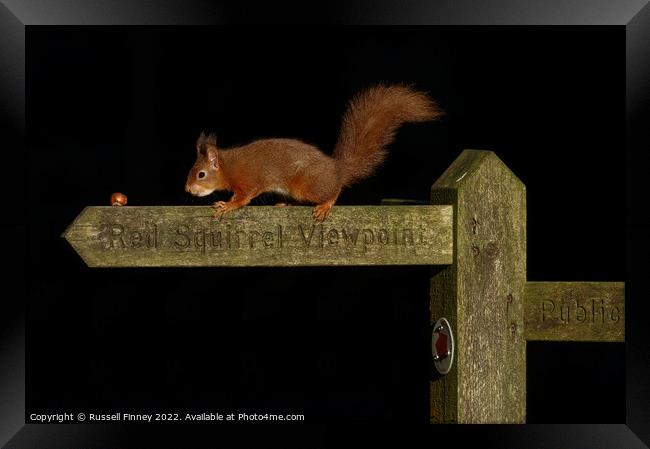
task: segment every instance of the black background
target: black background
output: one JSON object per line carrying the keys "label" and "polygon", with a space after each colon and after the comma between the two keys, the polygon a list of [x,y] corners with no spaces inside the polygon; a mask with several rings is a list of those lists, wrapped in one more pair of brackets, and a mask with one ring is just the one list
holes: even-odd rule
{"label": "black background", "polygon": [[[29,28],[27,33],[27,132],[29,159],[23,177],[30,198],[29,293],[27,332],[27,413],[64,407],[101,411],[231,410],[305,413],[308,420],[388,419],[427,423],[429,370],[428,283],[431,267],[244,269],[89,269],[59,236],[85,205],[107,204],[112,191],[124,191],[132,204],[207,204],[215,199],[193,199],[183,192],[184,178],[194,159],[194,142],[200,130],[216,131],[221,145],[229,146],[262,137],[297,137],[330,151],[335,141],[344,104],[353,93],[378,81],[412,83],[436,97],[449,115],[440,123],[404,126],[384,167],[372,178],[344,192],[340,204],[376,204],[385,197],[428,199],[431,184],[464,148],[493,149],[528,187],[528,280],[624,280],[623,191],[624,30],[610,27],[402,28],[239,27],[176,29]],[[528,422],[624,422],[624,346],[619,344],[528,344]],[[274,198],[264,195],[257,204],[271,204]]]}

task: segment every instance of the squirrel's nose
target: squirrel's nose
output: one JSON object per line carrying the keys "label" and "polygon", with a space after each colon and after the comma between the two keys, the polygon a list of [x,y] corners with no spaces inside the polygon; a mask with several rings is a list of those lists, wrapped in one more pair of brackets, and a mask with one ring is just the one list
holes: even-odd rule
{"label": "squirrel's nose", "polygon": [[189,184],[186,184],[185,187],[185,191],[189,193],[191,192],[190,189]]}

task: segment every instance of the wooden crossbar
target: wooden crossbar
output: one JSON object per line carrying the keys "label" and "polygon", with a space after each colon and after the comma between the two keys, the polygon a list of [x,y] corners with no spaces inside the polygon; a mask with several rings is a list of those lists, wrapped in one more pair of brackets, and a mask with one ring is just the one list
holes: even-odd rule
{"label": "wooden crossbar", "polygon": [[623,282],[527,282],[524,293],[524,304],[525,336],[526,340],[557,341],[582,341],[623,342],[625,338],[625,286]]}
{"label": "wooden crossbar", "polygon": [[444,265],[452,262],[452,206],[421,206],[335,206],[325,222],[315,222],[311,215],[312,207],[249,206],[232,212],[221,220],[214,219],[211,207],[185,206],[128,206],[86,207],[63,235],[90,267],[259,266],[350,265]]}

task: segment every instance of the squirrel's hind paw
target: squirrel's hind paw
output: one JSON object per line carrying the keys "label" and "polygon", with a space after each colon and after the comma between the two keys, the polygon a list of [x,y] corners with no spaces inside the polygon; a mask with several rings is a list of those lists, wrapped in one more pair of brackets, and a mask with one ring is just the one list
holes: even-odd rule
{"label": "squirrel's hind paw", "polygon": [[333,202],[328,202],[326,203],[320,204],[314,207],[312,214],[316,221],[324,221],[329,215],[331,211],[332,205],[333,207]]}

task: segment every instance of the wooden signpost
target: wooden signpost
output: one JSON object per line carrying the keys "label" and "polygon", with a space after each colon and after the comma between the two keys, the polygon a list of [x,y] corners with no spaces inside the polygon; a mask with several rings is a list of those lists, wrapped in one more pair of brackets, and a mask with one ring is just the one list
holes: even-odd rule
{"label": "wooden signpost", "polygon": [[312,221],[310,207],[249,206],[233,212],[220,221],[213,218],[211,207],[163,206],[86,207],[63,234],[89,267],[260,266],[343,265],[443,265],[430,282],[430,316],[433,328],[432,380],[430,386],[431,423],[525,423],[526,410],[526,341],[624,341],[625,304],[623,282],[526,282],[526,188],[492,151],[465,150],[432,186],[432,205],[336,206],[324,224]]}

